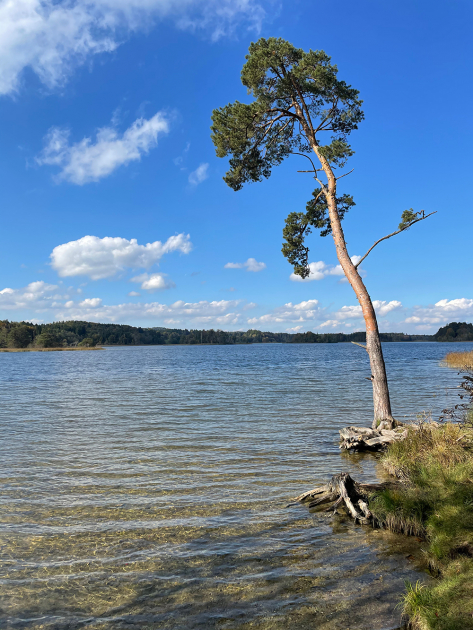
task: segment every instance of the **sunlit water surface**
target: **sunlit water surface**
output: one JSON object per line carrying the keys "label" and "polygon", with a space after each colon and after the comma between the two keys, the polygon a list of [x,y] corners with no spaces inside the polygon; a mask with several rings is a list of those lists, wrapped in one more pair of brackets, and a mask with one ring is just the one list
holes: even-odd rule
{"label": "sunlit water surface", "polygon": [[[348,424],[367,425],[371,420],[371,393],[366,353],[351,344],[107,348],[97,352],[0,354],[1,485],[1,538],[0,624],[2,628],[95,629],[125,628],[263,630],[287,628],[384,630],[399,625],[400,610],[395,608],[406,579],[419,580],[419,543],[357,526],[346,519],[310,514],[303,506],[287,507],[288,499],[345,469],[358,480],[375,481],[379,472],[375,456],[343,456],[338,449],[338,429]],[[456,397],[457,374],[439,364],[449,346],[432,343],[395,343],[384,345],[396,418],[430,412],[435,416]],[[469,344],[454,344],[458,351]]]}

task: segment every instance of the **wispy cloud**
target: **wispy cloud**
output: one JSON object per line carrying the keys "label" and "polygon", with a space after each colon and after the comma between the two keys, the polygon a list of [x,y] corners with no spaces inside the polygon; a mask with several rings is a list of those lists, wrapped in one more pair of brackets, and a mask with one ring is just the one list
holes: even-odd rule
{"label": "wispy cloud", "polygon": [[180,324],[184,326],[218,327],[233,326],[243,322],[242,312],[244,304],[237,300],[203,301],[191,303],[180,300],[168,305],[157,302],[139,303],[126,303],[115,305],[105,305],[98,309],[85,307],[74,303],[71,307],[64,306],[67,310],[55,310],[55,320],[67,319],[97,321],[124,322],[145,320],[172,325]]}
{"label": "wispy cloud", "polygon": [[195,186],[201,183],[207,179],[209,175],[208,176],[208,171],[209,163],[202,163],[196,170],[190,173],[188,180],[190,184]]}
{"label": "wispy cloud", "polygon": [[94,142],[89,136],[74,144],[69,144],[70,131],[54,127],[47,133],[45,147],[35,161],[40,165],[48,165],[57,166],[62,170],[56,177],[57,181],[67,181],[79,185],[97,181],[109,175],[119,167],[138,160],[156,146],[159,134],[168,133],[169,125],[163,114],[159,112],[148,120],[141,118],[136,120],[121,136],[114,127],[104,127],[98,130]]}
{"label": "wispy cloud", "polygon": [[137,239],[128,240],[120,237],[109,237],[85,236],[80,239],[56,246],[51,254],[51,265],[61,277],[87,276],[94,280],[111,277],[125,269],[148,269],[162,258],[165,254],[177,251],[188,255],[192,248],[189,235],[183,233],[169,237],[166,242],[157,241],[143,245],[138,244]]}
{"label": "wispy cloud", "polygon": [[268,0],[148,0],[68,0],[60,3],[55,0],[0,0],[0,94],[8,94],[18,91],[23,71],[29,67],[48,88],[55,88],[63,84],[74,69],[95,55],[113,51],[134,32],[146,31],[156,22],[167,18],[173,20],[177,28],[208,33],[213,41],[229,35],[241,27],[258,32],[265,16],[264,5]]}
{"label": "wispy cloud", "polygon": [[321,313],[324,311],[320,308],[318,299],[313,299],[294,304],[290,302],[280,307],[276,308],[269,313],[259,317],[254,317],[247,320],[250,325],[265,325],[271,323],[304,322],[320,319]]}
{"label": "wispy cloud", "polygon": [[266,268],[266,264],[263,262],[257,262],[255,258],[248,258],[246,262],[242,263],[234,263],[230,262],[225,264],[223,268],[230,269],[246,269],[246,271],[254,272],[258,272],[263,270]]}

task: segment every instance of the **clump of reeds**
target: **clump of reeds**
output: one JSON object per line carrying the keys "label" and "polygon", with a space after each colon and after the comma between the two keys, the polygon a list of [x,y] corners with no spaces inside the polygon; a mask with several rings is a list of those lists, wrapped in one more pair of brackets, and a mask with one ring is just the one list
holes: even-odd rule
{"label": "clump of reeds", "polygon": [[427,543],[426,551],[430,565],[435,571],[439,579],[431,586],[408,584],[403,604],[404,613],[409,617],[410,627],[416,630],[473,630],[473,509],[473,429],[469,426],[446,422],[445,424],[423,423],[408,429],[406,438],[389,446],[382,461],[387,469],[403,481],[397,488],[383,490],[371,498],[370,507],[379,522],[391,530],[421,536]]}
{"label": "clump of reeds", "polygon": [[459,352],[451,352],[447,354],[444,360],[446,364],[450,367],[455,368],[462,370],[469,371],[473,371],[473,350],[469,351]]}

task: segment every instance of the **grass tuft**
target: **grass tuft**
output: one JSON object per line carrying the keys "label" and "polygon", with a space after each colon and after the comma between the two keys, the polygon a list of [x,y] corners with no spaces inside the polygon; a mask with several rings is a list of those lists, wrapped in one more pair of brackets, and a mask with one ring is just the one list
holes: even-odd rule
{"label": "grass tuft", "polygon": [[408,584],[403,603],[404,614],[408,616],[411,628],[415,630],[473,630],[473,428],[452,423],[440,425],[433,423],[421,423],[416,428],[410,427],[404,440],[391,444],[382,460],[387,470],[398,477],[402,482],[399,487],[386,489],[373,495],[370,500],[370,508],[380,525],[397,532],[416,535],[426,540],[429,564],[438,577],[433,586]]}
{"label": "grass tuft", "polygon": [[473,630],[473,560],[469,558],[459,558],[449,564],[442,576],[431,588],[419,583],[415,585],[406,583],[406,593],[403,600],[403,614],[409,618],[409,627],[413,630]]}

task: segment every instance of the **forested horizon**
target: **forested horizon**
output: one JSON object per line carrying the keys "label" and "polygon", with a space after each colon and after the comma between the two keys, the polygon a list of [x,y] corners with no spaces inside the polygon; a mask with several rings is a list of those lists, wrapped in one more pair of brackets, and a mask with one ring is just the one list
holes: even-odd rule
{"label": "forested horizon", "polygon": [[[184,329],[174,329],[159,327],[136,327],[120,324],[106,324],[82,321],[69,321],[48,323],[14,322],[3,320],[0,324],[0,348],[55,347],[80,347],[138,345],[227,345],[261,343],[330,343],[351,342],[364,343],[367,335],[362,331],[351,333],[321,333],[309,331],[304,333],[273,332],[250,329],[246,331],[236,331]],[[433,335],[412,335],[401,333],[380,333],[382,342],[438,341],[442,342],[457,341],[473,341],[473,324],[453,322],[441,328]]]}

